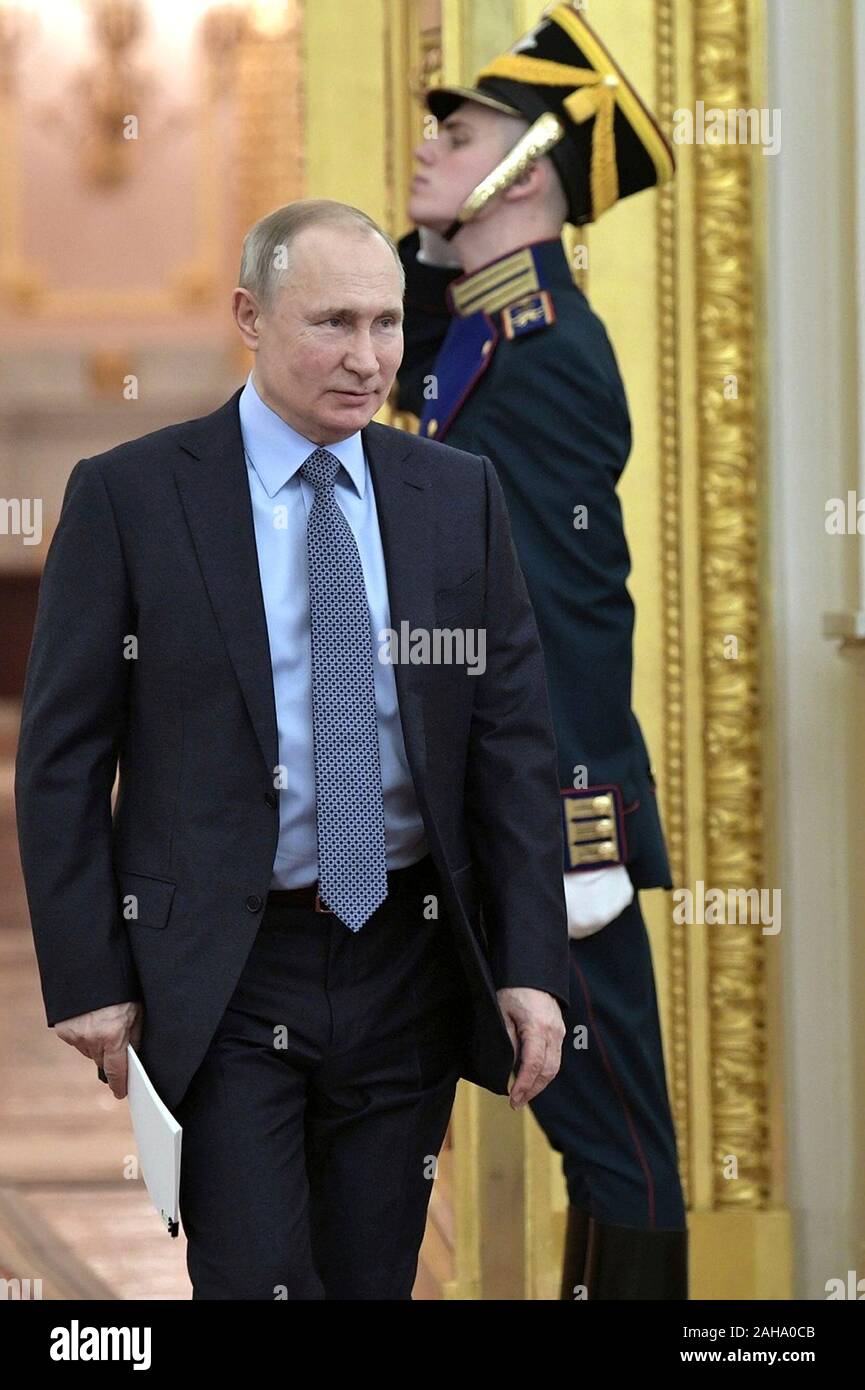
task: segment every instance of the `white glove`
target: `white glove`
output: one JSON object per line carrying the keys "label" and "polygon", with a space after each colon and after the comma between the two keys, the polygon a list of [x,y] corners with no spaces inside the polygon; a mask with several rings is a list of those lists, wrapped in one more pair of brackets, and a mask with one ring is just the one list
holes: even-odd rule
{"label": "white glove", "polygon": [[568,936],[577,939],[592,935],[614,920],[634,898],[634,888],[626,868],[622,864],[590,870],[570,872],[564,875],[565,893],[568,921]]}
{"label": "white glove", "polygon": [[440,234],[428,228],[419,225],[419,248],[416,259],[423,264],[445,268],[461,268],[461,262],[455,257],[455,253],[447,240]]}

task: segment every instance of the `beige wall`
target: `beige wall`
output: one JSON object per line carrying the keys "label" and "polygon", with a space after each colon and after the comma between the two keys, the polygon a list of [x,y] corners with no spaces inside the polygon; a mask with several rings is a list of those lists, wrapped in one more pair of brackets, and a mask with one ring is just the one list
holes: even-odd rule
{"label": "beige wall", "polygon": [[[266,42],[259,37],[222,48],[225,61],[218,64],[200,23],[206,4],[144,6],[145,24],[126,55],[134,77],[117,81],[115,109],[138,119],[137,140],[93,139],[98,123],[97,95],[111,95],[111,70],[82,5],[27,6],[35,15],[0,82],[0,497],[42,499],[43,543],[27,547],[15,536],[0,536],[0,571],[41,569],[68,476],[77,459],[215,407],[241,382],[248,366],[241,357],[230,308],[243,232],[257,216],[301,193],[301,61],[297,32]],[[137,399],[124,397],[124,380],[137,378]]]}

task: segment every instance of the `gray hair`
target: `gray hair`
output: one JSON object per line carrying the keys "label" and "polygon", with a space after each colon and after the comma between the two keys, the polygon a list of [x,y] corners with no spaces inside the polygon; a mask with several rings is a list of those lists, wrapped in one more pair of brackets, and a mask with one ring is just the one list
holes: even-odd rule
{"label": "gray hair", "polygon": [[405,291],[405,272],[395,243],[373,219],[356,207],[334,200],[309,198],[297,200],[279,208],[258,220],[247,232],[243,243],[238,285],[256,296],[264,311],[271,310],[277,292],[289,269],[291,244],[296,236],[307,227],[327,225],[358,229],[378,235],[390,248],[399,269],[401,294]]}

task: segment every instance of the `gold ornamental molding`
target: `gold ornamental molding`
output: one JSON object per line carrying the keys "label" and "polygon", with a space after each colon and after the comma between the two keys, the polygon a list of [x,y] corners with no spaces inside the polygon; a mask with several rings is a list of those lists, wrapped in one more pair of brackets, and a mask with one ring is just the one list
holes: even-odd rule
{"label": "gold ornamental molding", "polygon": [[250,27],[241,37],[236,47],[234,84],[235,100],[236,158],[234,171],[236,231],[239,240],[257,219],[304,194],[304,171],[306,83],[302,50],[303,5],[296,0],[284,7],[284,22],[278,30]]}
{"label": "gold ornamental molding", "polygon": [[[764,881],[761,728],[758,532],[758,436],[756,412],[754,147],[741,143],[697,146],[693,151],[696,223],[696,391],[699,464],[700,586],[703,631],[705,882],[721,888],[760,887]],[[716,1208],[762,1208],[768,1204],[771,1188],[765,939],[755,925],[708,927],[713,1199]],[[709,107],[748,108],[754,105],[749,0],[695,0],[692,6],[694,94]],[[732,1155],[738,1162],[738,1181],[725,1181],[724,1165]],[[738,644],[737,659],[728,659],[726,643],[734,636]],[[732,379],[738,386],[733,396],[724,388]]]}
{"label": "gold ornamental molding", "polygon": [[[762,832],[761,675],[768,655],[758,627],[761,602],[758,471],[764,452],[757,409],[763,366],[755,335],[755,305],[761,294],[761,155],[752,146],[678,146],[676,180],[599,228],[572,229],[565,248],[591,244],[594,289],[629,363],[628,386],[640,428],[642,481],[633,494],[646,522],[635,538],[642,610],[640,709],[658,760],[661,808],[676,886],[762,887],[773,841]],[[789,1298],[791,1268],[789,1214],[781,1205],[779,1074],[770,1045],[778,1039],[773,953],[759,927],[677,925],[669,898],[656,892],[645,903],[659,986],[668,1074],[692,1241],[691,1298]],[[340,0],[318,0],[305,7],[307,81],[306,178],[309,190],[358,202],[399,235],[420,109],[413,98],[429,80],[462,83],[540,19],[542,0],[371,0],[362,17]],[[444,1299],[557,1299],[568,1199],[561,1162],[530,1112],[515,1118],[505,1100],[461,1082],[452,1119],[453,1154],[438,1195],[453,1216],[453,1276],[442,1275]],[[628,45],[664,130],[674,130],[674,113],[699,99],[722,107],[758,104],[764,51],[759,19],[763,0],[590,0],[588,21]],[[618,272],[639,244],[633,289]],[[738,638],[739,661],[725,661],[725,638]],[[586,289],[587,268],[571,259],[575,278]],[[334,72],[339,74],[340,102],[328,96]],[[723,383],[736,377],[739,398],[730,400]],[[727,1181],[729,1157],[737,1159],[739,1180]],[[351,111],[353,139],[344,141],[345,110]]]}
{"label": "gold ornamental molding", "polygon": [[[407,228],[407,209],[414,164],[414,149],[422,138],[425,112],[423,98],[424,90],[441,82],[442,30],[440,22],[431,23],[428,13],[422,25],[414,0],[385,0],[383,12],[383,68],[386,117],[384,139],[384,192],[383,223],[388,233],[397,239]],[[395,410],[395,387],[390,398],[375,416],[378,421],[416,434],[419,424],[414,414]]]}
{"label": "gold ornamental molding", "polygon": [[[232,172],[232,278],[238,271],[242,241],[248,229],[261,217],[283,205],[305,195],[305,152],[307,143],[306,78],[303,50],[303,0],[293,0],[282,8],[282,23],[278,26],[247,26],[232,49],[232,84],[234,95],[235,157]],[[232,346],[232,360],[244,377],[251,369],[253,358],[238,337]]]}
{"label": "gold ornamental molding", "polygon": [[[687,818],[685,668],[684,659],[682,449],[678,385],[680,377],[679,330],[679,268],[677,252],[676,183],[671,181],[656,191],[658,399],[660,403],[659,478],[662,630],[664,638],[663,686],[664,772],[663,820],[674,884],[685,883],[687,870],[686,841]],[[687,1203],[691,1195],[690,1162],[689,990],[687,936],[669,917],[668,933],[668,978],[669,1024],[666,1058],[669,1094],[677,1135],[680,1173]],[[663,130],[671,130],[676,105],[677,60],[675,0],[655,0],[655,62],[658,117]]]}

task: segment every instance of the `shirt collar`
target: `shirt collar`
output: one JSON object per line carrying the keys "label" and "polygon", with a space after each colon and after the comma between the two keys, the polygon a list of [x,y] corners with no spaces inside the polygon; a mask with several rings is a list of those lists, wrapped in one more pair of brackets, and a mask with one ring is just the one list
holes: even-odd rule
{"label": "shirt collar", "polygon": [[240,426],[246,453],[268,496],[273,497],[297,472],[303,463],[316,448],[323,447],[339,459],[362,499],[365,491],[366,470],[361,433],[357,431],[346,439],[321,447],[299,433],[262,401],[256,389],[250,372],[239,398]]}
{"label": "shirt collar", "polygon": [[491,314],[538,290],[563,285],[573,288],[574,283],[560,236],[528,244],[452,281],[448,287],[447,294],[451,310],[460,317],[467,317],[479,311]]}

